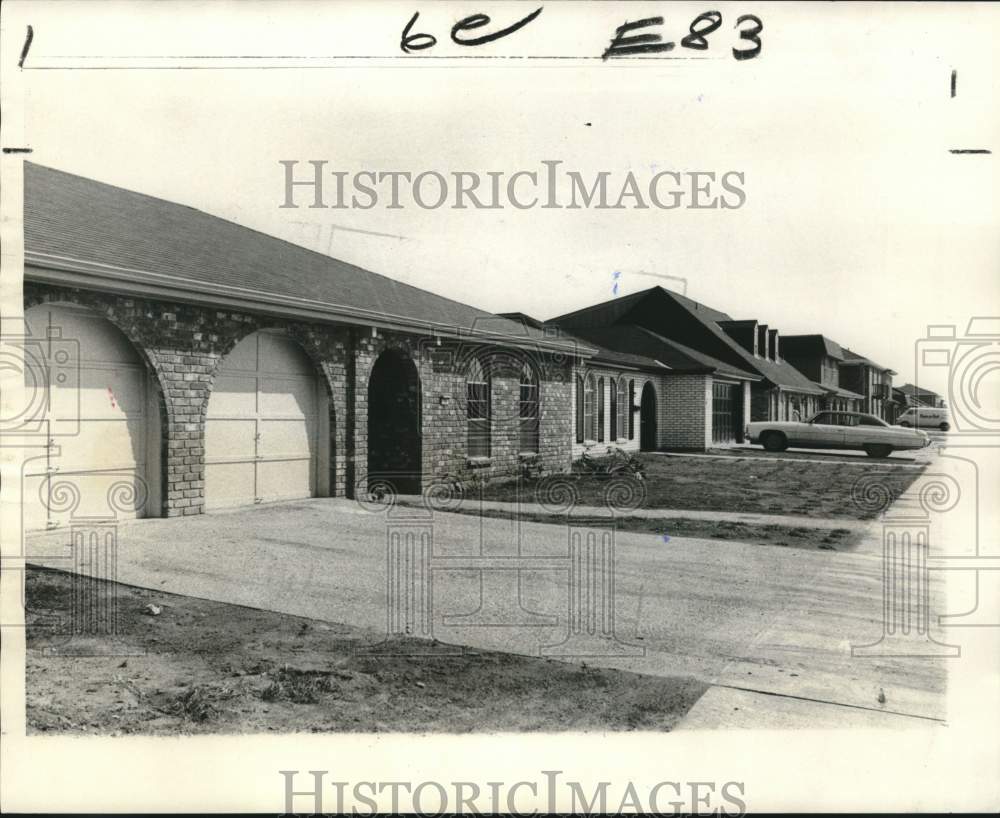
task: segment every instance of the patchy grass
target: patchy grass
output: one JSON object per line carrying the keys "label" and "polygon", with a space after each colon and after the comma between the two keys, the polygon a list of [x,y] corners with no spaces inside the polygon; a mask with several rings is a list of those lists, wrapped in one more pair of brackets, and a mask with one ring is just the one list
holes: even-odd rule
{"label": "patchy grass", "polygon": [[[118,655],[56,656],[45,653],[48,646],[74,646],[43,625],[58,619],[66,622],[72,593],[72,575],[45,569],[29,569],[26,576],[27,610],[26,694],[28,733],[125,734],[418,731],[427,732],[609,730],[670,730],[704,692],[707,685],[688,677],[659,677],[407,639],[382,644],[379,635],[345,626],[110,583],[103,587],[117,596],[121,636]],[[91,638],[80,643],[106,655],[110,641]],[[150,602],[162,609],[155,617],[142,612]]]}
{"label": "patchy grass", "polygon": [[[843,460],[822,464],[767,457],[678,457],[659,454],[645,454],[640,456],[644,464],[646,477],[641,486],[645,496],[638,498],[638,507],[653,509],[709,510],[804,516],[812,518],[873,519],[885,508],[885,500],[894,501],[922,473],[920,468],[895,468],[869,460]],[[559,481],[570,486],[577,505],[605,507],[610,484],[608,480],[575,473],[567,475],[520,481],[520,501],[527,503],[545,502],[557,493],[553,483]],[[512,482],[488,485],[483,488],[483,499],[510,502],[518,501],[518,485]]]}

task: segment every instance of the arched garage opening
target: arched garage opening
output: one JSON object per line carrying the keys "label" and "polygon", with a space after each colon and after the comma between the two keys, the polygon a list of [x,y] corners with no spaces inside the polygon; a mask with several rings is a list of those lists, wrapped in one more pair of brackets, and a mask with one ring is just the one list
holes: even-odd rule
{"label": "arched garage opening", "polygon": [[126,519],[160,515],[162,510],[160,392],[142,357],[125,335],[108,320],[87,309],[71,305],[47,304],[26,310],[25,377],[26,398],[40,409],[32,436],[47,443],[26,465],[21,492],[25,529],[53,528],[67,524],[75,517]]}
{"label": "arched garage opening", "polygon": [[213,509],[329,495],[329,398],[317,371],[300,346],[279,331],[262,330],[243,338],[218,366],[207,408],[205,435],[205,508]]}
{"label": "arched garage opening", "polygon": [[369,380],[368,399],[368,480],[369,486],[381,479],[390,481],[399,493],[419,493],[421,489],[421,423],[419,374],[412,359],[397,350],[387,350],[381,354],[375,363]]}
{"label": "arched garage opening", "polygon": [[657,419],[656,396],[654,388],[651,382],[647,381],[642,388],[640,407],[640,450],[645,451],[654,451],[657,447]]}

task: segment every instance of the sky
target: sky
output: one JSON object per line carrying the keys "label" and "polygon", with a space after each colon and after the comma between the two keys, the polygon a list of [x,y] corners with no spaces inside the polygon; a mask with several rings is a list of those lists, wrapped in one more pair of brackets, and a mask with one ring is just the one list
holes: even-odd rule
{"label": "sky", "polygon": [[[107,56],[398,54],[399,31],[419,5],[379,4],[358,11],[341,6],[251,4],[238,25],[221,13],[229,4],[196,7],[197,15],[178,15],[174,3],[147,12],[108,2],[80,21],[46,4],[32,5],[33,41],[21,82],[23,140],[32,147],[31,161],[177,201],[490,311],[521,311],[543,319],[662,282],[739,319],[753,317],[785,334],[821,333],[899,372],[897,384],[915,379],[915,345],[930,325],[955,324],[961,336],[970,316],[1000,314],[1000,237],[997,232],[997,70],[985,18],[996,19],[997,8],[891,7],[753,5],[764,24],[762,58],[738,62],[729,57],[735,17],[749,9],[740,4],[720,6],[724,20],[703,60],[351,60],[299,69],[119,70],[137,61],[117,60],[115,70],[66,70],[107,64]],[[561,210],[283,209],[283,160],[318,160],[340,171],[541,171],[541,160],[557,160],[587,175],[607,170],[618,181],[631,169],[642,180],[658,170],[743,173],[746,204],[731,210]],[[678,40],[705,6],[638,2],[621,7],[548,3],[533,24],[478,53],[598,55],[623,19],[665,15],[664,33]],[[425,4],[418,28],[436,33],[441,57],[467,51],[447,42],[450,25],[462,15],[485,9],[506,24],[537,8],[536,4]],[[4,40],[21,48],[23,17],[6,14]],[[947,392],[943,373],[921,372],[920,385]],[[951,154],[951,148],[993,148],[993,155]],[[956,95],[950,93],[951,71],[957,70]]]}

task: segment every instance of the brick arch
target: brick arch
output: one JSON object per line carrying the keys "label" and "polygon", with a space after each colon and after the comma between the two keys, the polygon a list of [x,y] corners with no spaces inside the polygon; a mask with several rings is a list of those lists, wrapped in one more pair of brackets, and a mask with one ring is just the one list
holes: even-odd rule
{"label": "brick arch", "polygon": [[119,330],[131,344],[143,362],[156,388],[161,411],[161,420],[165,421],[169,399],[166,393],[166,384],[163,377],[163,371],[156,357],[154,350],[147,346],[134,323],[127,322],[115,305],[85,291],[63,290],[54,292],[26,293],[23,306],[24,312],[36,306],[65,306],[82,307],[105,319]]}

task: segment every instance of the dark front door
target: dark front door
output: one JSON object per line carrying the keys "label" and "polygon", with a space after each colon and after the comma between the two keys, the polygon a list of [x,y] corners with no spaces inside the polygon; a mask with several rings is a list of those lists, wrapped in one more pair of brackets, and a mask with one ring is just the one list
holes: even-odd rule
{"label": "dark front door", "polygon": [[640,408],[640,449],[644,451],[651,451],[657,449],[656,408],[656,395],[651,383],[647,382],[642,389]]}
{"label": "dark front door", "polygon": [[398,352],[390,350],[382,353],[375,364],[370,377],[368,395],[368,451],[367,456],[369,489],[383,483],[391,487],[394,493],[419,493],[421,489],[421,438],[420,385],[418,373],[412,360]]}
{"label": "dark front door", "polygon": [[715,382],[713,386],[712,425],[712,440],[714,444],[726,444],[736,442],[739,437],[742,411],[741,389],[739,384],[735,384]]}

